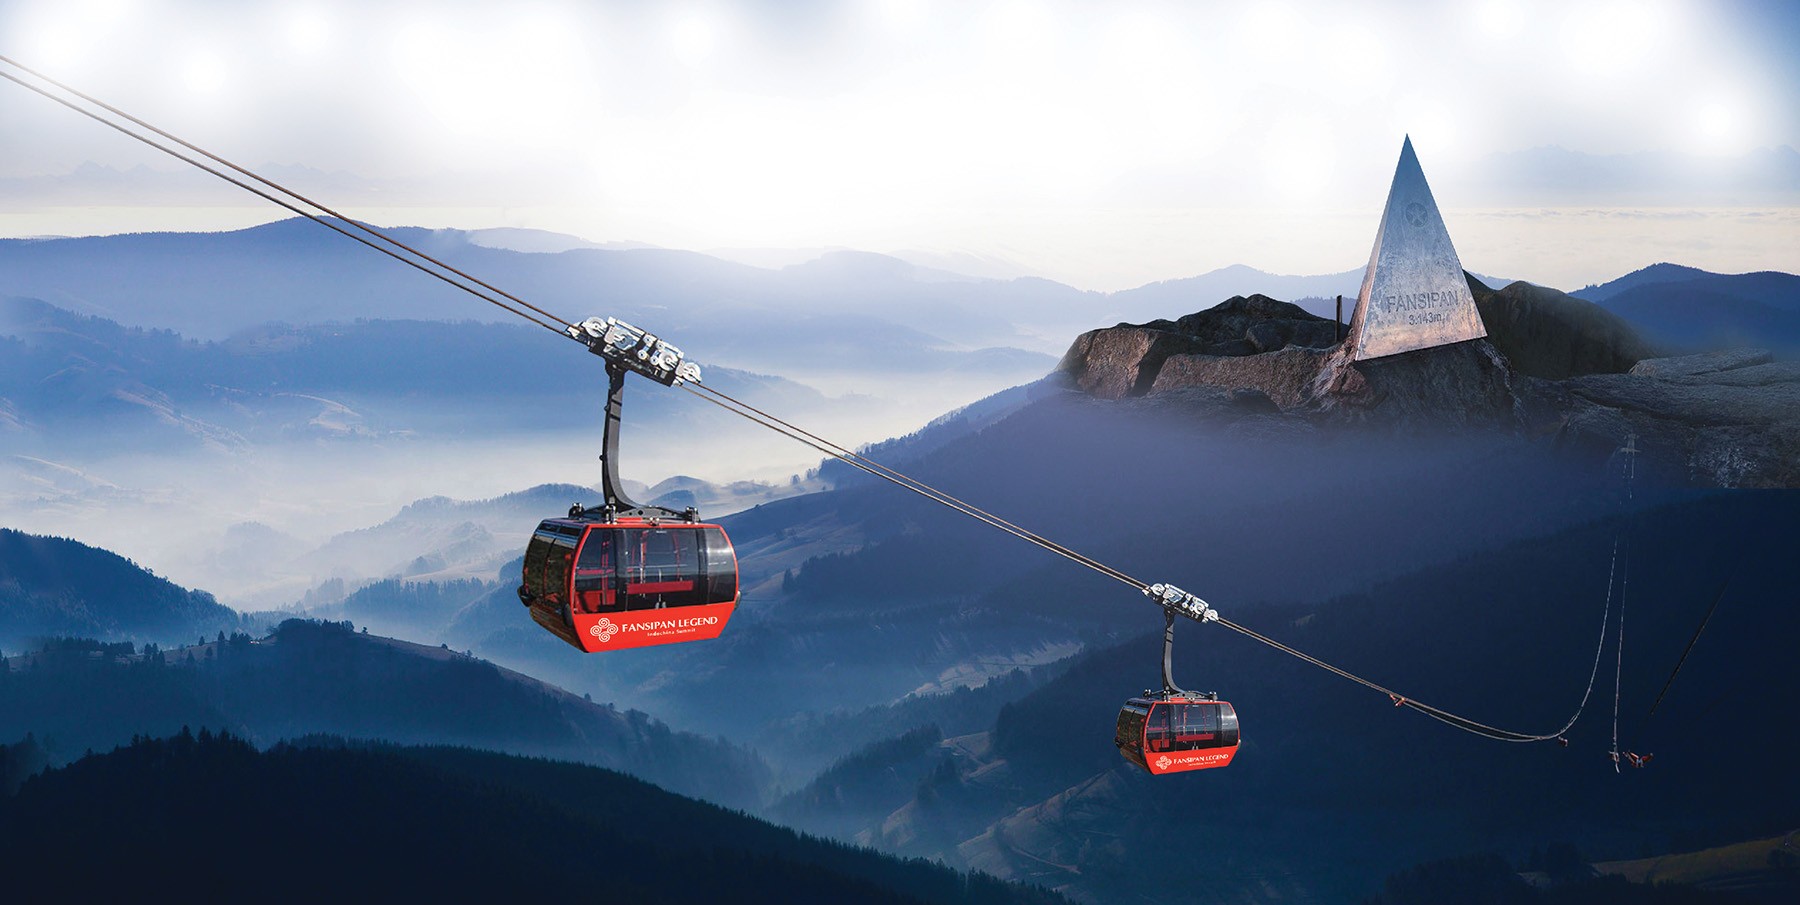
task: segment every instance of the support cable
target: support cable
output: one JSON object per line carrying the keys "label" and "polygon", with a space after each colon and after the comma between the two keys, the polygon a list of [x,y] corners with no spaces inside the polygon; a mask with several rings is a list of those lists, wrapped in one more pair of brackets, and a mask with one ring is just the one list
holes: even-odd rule
{"label": "support cable", "polygon": [[931,500],[1116,580],[1142,591],[1150,586],[1121,571],[963,501],[953,496],[786,422],[719,391],[703,385],[683,384],[680,388],[715,405],[799,442],[862,471]]}
{"label": "support cable", "polygon": [[1649,716],[1653,716],[1667,692],[1700,638],[1730,585],[1729,577],[1721,586],[1699,626],[1682,653],[1670,676],[1666,681],[1649,712]]}

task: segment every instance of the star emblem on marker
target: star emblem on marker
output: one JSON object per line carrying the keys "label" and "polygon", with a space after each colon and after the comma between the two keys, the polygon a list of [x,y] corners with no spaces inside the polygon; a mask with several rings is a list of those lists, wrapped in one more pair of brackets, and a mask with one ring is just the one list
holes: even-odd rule
{"label": "star emblem on marker", "polygon": [[619,631],[619,627],[611,622],[609,618],[603,617],[589,629],[589,633],[595,637],[602,643],[609,642],[612,636]]}
{"label": "star emblem on marker", "polygon": [[1425,225],[1426,219],[1425,208],[1418,202],[1410,202],[1404,210],[1404,216],[1408,224],[1416,229]]}

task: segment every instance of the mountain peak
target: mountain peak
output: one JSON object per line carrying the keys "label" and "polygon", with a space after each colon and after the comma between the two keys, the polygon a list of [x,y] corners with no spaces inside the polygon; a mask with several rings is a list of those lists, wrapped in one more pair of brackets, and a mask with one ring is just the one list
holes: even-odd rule
{"label": "mountain peak", "polygon": [[1587,286],[1573,294],[1593,301],[1601,301],[1635,286],[1659,283],[1676,282],[1718,275],[1698,268],[1666,262],[1658,262],[1631,272],[1607,283]]}

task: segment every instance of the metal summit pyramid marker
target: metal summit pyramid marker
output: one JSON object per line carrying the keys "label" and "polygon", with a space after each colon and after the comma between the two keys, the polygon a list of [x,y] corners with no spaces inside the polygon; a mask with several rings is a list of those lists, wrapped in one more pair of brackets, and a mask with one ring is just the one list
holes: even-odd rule
{"label": "metal summit pyramid marker", "polygon": [[1409,139],[1405,140],[1352,319],[1348,340],[1358,361],[1485,337],[1485,328],[1458,258]]}

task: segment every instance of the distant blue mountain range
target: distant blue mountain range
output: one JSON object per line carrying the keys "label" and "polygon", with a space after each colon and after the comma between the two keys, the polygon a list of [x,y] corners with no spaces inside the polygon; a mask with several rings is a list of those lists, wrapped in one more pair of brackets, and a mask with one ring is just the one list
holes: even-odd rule
{"label": "distant blue mountain range", "polygon": [[[395,237],[572,322],[592,316],[615,316],[672,338],[702,361],[752,369],[796,358],[855,361],[865,368],[892,367],[894,351],[970,350],[1034,343],[1018,326],[1068,323],[1071,329],[1094,319],[1100,296],[1041,280],[992,281],[958,277],[878,255],[841,251],[781,271],[752,267],[690,252],[650,248],[571,248],[555,253],[530,253],[490,247],[464,231],[395,228]],[[308,325],[368,318],[521,323],[514,316],[307,221],[294,219],[232,232],[139,234],[80,238],[0,241],[0,295],[28,296],[131,326],[171,329],[189,338],[218,340],[271,323]]]}
{"label": "distant blue mountain range", "polygon": [[1571,294],[1597,303],[1630,321],[1652,341],[1681,350],[1709,347],[1759,346],[1789,357],[1800,352],[1800,276],[1770,271],[1727,275],[1661,262],[1603,284],[1585,287]]}
{"label": "distant blue mountain range", "polygon": [[[394,236],[565,318],[613,315],[673,338],[701,360],[785,374],[797,365],[852,364],[862,369],[975,367],[951,358],[920,360],[923,351],[1011,347],[1058,356],[1072,337],[1093,327],[1191,313],[1235,295],[1259,293],[1286,300],[1307,300],[1314,313],[1330,316],[1333,295],[1355,299],[1363,269],[1317,276],[1283,276],[1237,265],[1110,294],[1084,291],[1040,278],[983,279],[922,267],[885,255],[839,249],[781,269],[754,267],[698,253],[655,248],[601,248],[537,237],[528,246],[556,251],[524,252],[503,248],[484,232],[394,228]],[[78,238],[0,240],[0,295],[28,296],[131,326],[171,329],[190,339],[220,339],[271,323],[306,325],[367,319],[514,321],[513,316],[304,220],[292,219],[232,232],[139,234]],[[1504,281],[1482,277],[1497,289]]]}
{"label": "distant blue mountain range", "polygon": [[[11,438],[14,449],[79,441],[88,449],[121,443],[139,449],[197,444],[232,445],[262,441],[386,435],[429,430],[447,415],[460,431],[478,423],[488,431],[538,430],[592,423],[605,373],[577,347],[566,349],[559,369],[546,365],[542,331],[512,323],[421,321],[363,321],[326,325],[270,325],[242,330],[226,340],[195,341],[166,330],[127,327],[99,317],[79,315],[34,299],[0,298],[0,411],[38,439]],[[821,394],[793,382],[719,367],[706,371],[708,385],[790,411],[823,404]],[[669,394],[634,394],[634,411],[654,422],[679,405]]]}

